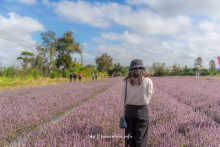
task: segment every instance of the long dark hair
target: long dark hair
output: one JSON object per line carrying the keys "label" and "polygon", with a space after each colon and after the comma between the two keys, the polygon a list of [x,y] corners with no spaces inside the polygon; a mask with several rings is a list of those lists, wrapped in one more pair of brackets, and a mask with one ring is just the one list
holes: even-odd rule
{"label": "long dark hair", "polygon": [[140,68],[138,69],[133,69],[129,70],[129,72],[127,76],[124,80],[130,82],[130,83],[132,86],[136,85],[140,85],[142,81],[142,77],[149,77],[149,73],[148,75],[146,71],[145,70],[145,69]]}

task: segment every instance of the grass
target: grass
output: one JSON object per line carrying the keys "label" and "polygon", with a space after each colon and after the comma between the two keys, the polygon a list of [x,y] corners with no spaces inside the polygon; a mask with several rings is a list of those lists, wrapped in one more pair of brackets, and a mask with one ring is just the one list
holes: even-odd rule
{"label": "grass", "polygon": [[0,89],[8,89],[21,88],[28,87],[41,86],[55,84],[65,82],[67,82],[67,79],[63,78],[56,79],[44,78],[32,79],[34,78],[12,78],[4,77],[0,77]]}
{"label": "grass", "polygon": [[[55,85],[61,83],[69,82],[69,79],[67,78],[59,78],[55,79],[47,78],[43,78],[43,77],[35,79],[33,78],[28,77],[22,78],[12,78],[4,77],[0,77],[0,90],[7,89],[13,89],[20,88],[33,87],[40,86]],[[89,77],[85,77],[82,79],[82,83],[83,82],[91,81],[91,78]],[[77,81],[78,83],[78,78]]]}

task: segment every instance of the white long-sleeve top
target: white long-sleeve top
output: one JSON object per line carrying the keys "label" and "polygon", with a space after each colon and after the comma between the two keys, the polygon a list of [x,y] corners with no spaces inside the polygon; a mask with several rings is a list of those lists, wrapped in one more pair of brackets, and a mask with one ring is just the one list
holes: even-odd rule
{"label": "white long-sleeve top", "polygon": [[[137,85],[133,86],[129,83],[131,82],[127,82],[127,91],[126,100],[126,104],[135,105],[148,105],[150,101],[151,100],[154,93],[153,84],[152,80],[150,78],[146,77],[142,77],[142,81],[140,85],[138,87]],[[124,102],[125,94],[125,89],[126,83],[124,80],[122,88],[122,96]]]}

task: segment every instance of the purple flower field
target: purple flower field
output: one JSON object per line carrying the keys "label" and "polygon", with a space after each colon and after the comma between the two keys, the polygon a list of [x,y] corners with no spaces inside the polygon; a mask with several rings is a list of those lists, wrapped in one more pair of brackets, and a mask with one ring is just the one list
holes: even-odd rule
{"label": "purple flower field", "polygon": [[34,129],[39,127],[46,122],[61,115],[66,111],[73,108],[87,100],[93,98],[93,96],[100,92],[101,92],[113,84],[113,83],[106,81],[101,81],[96,83],[92,82],[82,83],[73,83],[69,84],[69,83],[56,86],[49,86],[45,87],[31,88],[23,90],[16,90],[4,91],[0,92],[0,146],[7,144],[14,140],[17,136],[24,135],[28,132],[32,131]]}
{"label": "purple flower field", "polygon": [[[96,146],[105,147],[124,146],[124,132],[118,126],[118,122],[123,110],[123,99],[120,94],[123,78],[113,78],[96,82],[76,83],[27,89],[23,90],[6,91],[0,92],[0,146],[55,146],[92,147]],[[163,77],[161,78],[152,78],[154,84],[155,94],[149,106],[150,120],[148,143],[150,147],[205,147],[207,146],[220,147],[220,80],[189,77]]]}

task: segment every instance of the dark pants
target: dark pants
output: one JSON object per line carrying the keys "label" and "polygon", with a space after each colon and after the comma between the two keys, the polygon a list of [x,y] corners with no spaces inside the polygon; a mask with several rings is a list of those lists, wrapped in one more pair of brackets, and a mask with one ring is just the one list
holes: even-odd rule
{"label": "dark pants", "polygon": [[125,146],[128,147],[146,147],[147,145],[148,123],[149,125],[148,110],[147,105],[126,105],[125,112],[125,118],[127,123],[127,127],[125,130],[125,136],[127,136],[129,135],[133,137],[125,138]]}

